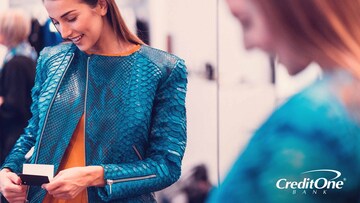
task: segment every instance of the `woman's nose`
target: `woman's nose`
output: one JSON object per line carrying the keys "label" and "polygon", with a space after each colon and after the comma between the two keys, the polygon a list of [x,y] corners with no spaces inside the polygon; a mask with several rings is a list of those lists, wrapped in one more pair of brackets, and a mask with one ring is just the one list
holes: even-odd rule
{"label": "woman's nose", "polygon": [[65,25],[60,25],[59,30],[60,33],[63,39],[68,39],[71,35],[72,31],[70,27]]}

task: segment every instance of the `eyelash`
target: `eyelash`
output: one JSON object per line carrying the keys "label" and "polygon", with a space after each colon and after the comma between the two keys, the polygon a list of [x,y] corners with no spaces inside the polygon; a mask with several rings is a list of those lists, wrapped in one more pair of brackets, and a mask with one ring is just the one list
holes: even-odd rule
{"label": "eyelash", "polygon": [[[67,20],[68,22],[72,22],[76,21],[77,17],[75,17]],[[59,26],[59,22],[52,21],[53,24],[57,26],[58,24]]]}
{"label": "eyelash", "polygon": [[72,22],[76,21],[77,17],[75,17],[67,20],[68,22]]}

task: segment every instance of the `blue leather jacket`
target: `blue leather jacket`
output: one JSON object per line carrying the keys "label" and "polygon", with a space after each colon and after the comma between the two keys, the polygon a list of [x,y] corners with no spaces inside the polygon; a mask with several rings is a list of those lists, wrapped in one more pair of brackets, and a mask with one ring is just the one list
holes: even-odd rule
{"label": "blue leather jacket", "polygon": [[[186,121],[185,100],[187,80],[187,73],[183,60],[167,53],[147,46],[141,46],[140,50],[128,56],[114,56],[88,55],[78,50],[74,44],[63,44],[52,48],[43,49],[38,61],[35,85],[32,91],[33,103],[31,109],[33,116],[30,120],[24,134],[19,139],[2,167],[6,167],[17,173],[21,172],[23,163],[53,164],[57,170],[69,142],[80,118],[84,113],[85,119],[86,165],[101,165],[104,169],[104,177],[107,183],[106,187],[88,187],[88,202],[99,202],[103,201],[118,202],[151,202],[155,201],[151,193],[169,186],[179,178],[181,171],[181,163],[186,144]],[[41,202],[46,192],[39,187],[31,186],[27,197],[30,202]],[[34,146],[35,151],[29,160],[25,160],[24,155]]]}

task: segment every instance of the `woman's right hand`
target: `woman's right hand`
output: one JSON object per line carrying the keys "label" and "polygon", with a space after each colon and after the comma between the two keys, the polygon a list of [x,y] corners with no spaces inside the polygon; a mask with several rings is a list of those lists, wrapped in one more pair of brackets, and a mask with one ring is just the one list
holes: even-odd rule
{"label": "woman's right hand", "polygon": [[21,180],[16,174],[12,172],[8,169],[4,169],[0,171],[0,191],[3,196],[10,202],[21,202],[21,203],[25,202],[26,196],[26,192],[27,186],[25,186],[21,185]]}

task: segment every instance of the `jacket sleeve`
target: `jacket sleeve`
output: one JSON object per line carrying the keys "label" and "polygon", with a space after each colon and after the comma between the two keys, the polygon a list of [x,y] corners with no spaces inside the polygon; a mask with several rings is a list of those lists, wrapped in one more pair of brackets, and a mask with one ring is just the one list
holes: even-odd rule
{"label": "jacket sleeve", "polygon": [[9,168],[14,172],[18,173],[22,171],[22,166],[25,161],[25,156],[28,151],[35,145],[38,129],[38,124],[39,118],[38,114],[39,94],[43,81],[42,76],[43,58],[42,53],[38,59],[36,70],[35,81],[34,87],[33,87],[31,92],[32,96],[32,100],[31,109],[32,116],[29,121],[27,126],[24,131],[24,134],[22,134],[15,144],[13,148],[6,159],[1,168]]}
{"label": "jacket sleeve", "polygon": [[153,192],[164,188],[177,181],[181,173],[181,163],[185,149],[186,143],[186,118],[185,101],[187,82],[187,72],[183,60],[178,60],[176,64],[165,82],[159,87],[156,95],[152,112],[152,123],[149,134],[149,146],[146,152],[146,156],[144,160],[131,163],[102,165],[104,169],[104,177],[107,182],[106,186],[102,188],[98,188],[99,194],[104,201],[109,201],[113,199],[133,197],[139,195]]}

